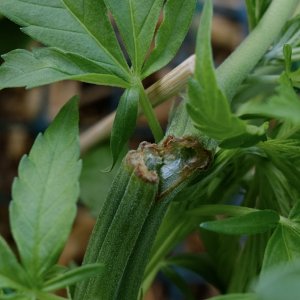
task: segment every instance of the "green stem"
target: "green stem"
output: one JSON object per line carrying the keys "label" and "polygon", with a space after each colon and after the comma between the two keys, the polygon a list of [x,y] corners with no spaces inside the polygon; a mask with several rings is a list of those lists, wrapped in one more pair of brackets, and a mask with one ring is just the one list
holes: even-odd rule
{"label": "green stem", "polygon": [[299,0],[273,0],[269,8],[259,23],[251,33],[242,43],[225,61],[217,70],[217,77],[220,86],[228,98],[232,98],[242,82],[256,65],[278,35],[286,22],[292,14],[299,2]]}
{"label": "green stem", "polygon": [[164,135],[163,131],[160,125],[156,116],[153,108],[149,99],[141,82],[139,80],[138,87],[139,85],[140,97],[140,104],[144,113],[146,117],[150,128],[152,132],[155,139],[155,142],[158,143],[163,139]]}

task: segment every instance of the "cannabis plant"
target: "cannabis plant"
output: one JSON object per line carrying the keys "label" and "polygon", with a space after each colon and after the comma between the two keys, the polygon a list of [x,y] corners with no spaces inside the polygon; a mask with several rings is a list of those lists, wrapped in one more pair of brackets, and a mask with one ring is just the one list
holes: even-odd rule
{"label": "cannabis plant", "polygon": [[[197,38],[196,55],[181,66],[181,76],[173,72],[163,84],[156,84],[152,92],[144,89],[143,80],[169,63],[174,57],[188,31],[197,0],[0,0],[0,13],[21,26],[22,31],[45,46],[30,50],[15,50],[3,56],[4,62],[0,68],[0,88],[19,87],[30,88],[68,79],[123,88],[124,92],[118,106],[110,137],[113,168],[124,146],[134,131],[138,115],[142,112],[146,117],[156,143],[142,142],[138,148],[127,153],[121,163],[96,223],[81,267],[64,269],[56,264],[69,234],[76,212],[81,165],[78,126],[78,98],[73,98],[64,107],[44,134],[38,136],[29,154],[23,157],[19,166],[19,174],[13,183],[10,210],[11,229],[18,251],[17,257],[4,240],[0,238],[0,299],[65,299],[54,294],[58,289],[66,288],[69,299],[82,300],[142,299],[159,271],[163,272],[179,286],[188,300],[194,298],[175,267],[186,268],[198,274],[224,294],[213,299],[279,300],[299,298],[300,266],[298,260],[300,253],[300,180],[300,105],[297,89],[299,85],[300,17],[294,14],[299,4],[299,0],[246,0],[250,34],[234,52],[215,70],[213,62],[210,38],[212,14],[212,0],[205,1]],[[164,134],[154,113],[151,101],[156,104],[180,90],[182,101],[170,112],[170,124]],[[199,232],[206,249],[205,253],[167,256],[174,247],[193,231]],[[193,63],[193,73],[187,80],[186,69]],[[162,13],[163,21],[157,28],[158,19]]]}

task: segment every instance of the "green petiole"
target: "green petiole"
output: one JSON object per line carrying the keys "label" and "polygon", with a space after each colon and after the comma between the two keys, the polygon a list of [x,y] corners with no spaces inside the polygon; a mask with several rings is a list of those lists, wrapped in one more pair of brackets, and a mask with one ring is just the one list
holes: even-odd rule
{"label": "green petiole", "polygon": [[163,139],[164,135],[163,131],[155,114],[154,110],[142,84],[139,80],[138,85],[138,86],[140,94],[140,104],[144,113],[144,114],[147,119],[150,128],[154,137],[156,143],[158,143]]}

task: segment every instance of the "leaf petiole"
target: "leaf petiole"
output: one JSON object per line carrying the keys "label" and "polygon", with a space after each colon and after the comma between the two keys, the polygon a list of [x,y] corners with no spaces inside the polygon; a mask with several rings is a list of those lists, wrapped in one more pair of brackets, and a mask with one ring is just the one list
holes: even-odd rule
{"label": "leaf petiole", "polygon": [[140,94],[140,104],[144,113],[144,114],[147,119],[150,128],[154,137],[156,143],[160,142],[163,139],[164,135],[163,131],[156,116],[153,108],[149,99],[141,82],[139,80],[138,85],[138,86]]}

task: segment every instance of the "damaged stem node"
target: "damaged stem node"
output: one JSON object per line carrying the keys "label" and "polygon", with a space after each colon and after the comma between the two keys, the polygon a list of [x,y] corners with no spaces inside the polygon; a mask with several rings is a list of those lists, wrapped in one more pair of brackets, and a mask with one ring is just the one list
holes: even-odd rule
{"label": "damaged stem node", "polygon": [[196,138],[189,136],[178,138],[172,135],[165,138],[160,144],[154,144],[146,142],[142,142],[137,150],[133,150],[128,153],[125,159],[126,161],[126,165],[134,169],[135,174],[141,179],[146,182],[153,183],[159,183],[159,192],[157,198],[161,199],[172,191],[188,178],[194,175],[199,171],[206,170],[210,164],[212,159],[212,153],[204,148],[202,144]]}

